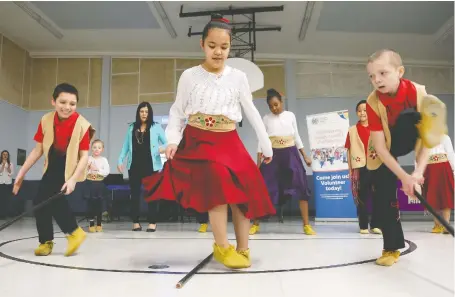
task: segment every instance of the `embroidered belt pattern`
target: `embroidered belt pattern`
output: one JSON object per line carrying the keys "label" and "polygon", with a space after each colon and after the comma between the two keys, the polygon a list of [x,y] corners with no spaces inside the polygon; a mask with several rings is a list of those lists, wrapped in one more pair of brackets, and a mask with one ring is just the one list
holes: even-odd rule
{"label": "embroidered belt pattern", "polygon": [[87,180],[96,181],[102,181],[104,180],[104,176],[103,176],[99,174],[87,174]]}
{"label": "embroidered belt pattern", "polygon": [[226,132],[231,131],[236,129],[235,122],[226,117],[222,115],[208,115],[199,113],[189,116],[187,124],[200,129],[218,132]]}
{"label": "embroidered belt pattern", "polygon": [[294,136],[270,136],[269,139],[270,139],[272,144],[272,148],[285,148],[295,146],[295,141]]}
{"label": "embroidered belt pattern", "polygon": [[448,158],[446,154],[433,154],[435,155],[431,155],[429,158],[428,164],[433,164],[447,162],[448,160]]}

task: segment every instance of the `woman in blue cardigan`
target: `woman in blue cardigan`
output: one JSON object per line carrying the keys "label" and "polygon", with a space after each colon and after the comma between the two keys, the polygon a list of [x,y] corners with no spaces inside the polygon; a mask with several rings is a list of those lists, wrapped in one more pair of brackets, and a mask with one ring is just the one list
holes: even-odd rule
{"label": "woman in blue cardigan", "polygon": [[[131,192],[131,205],[130,209],[133,222],[133,231],[141,231],[142,228],[139,222],[140,197],[143,177],[149,176],[162,169],[163,166],[160,155],[160,151],[164,151],[164,149],[167,144],[164,131],[160,124],[153,121],[153,110],[151,106],[148,102],[143,102],[138,105],[136,116],[136,121],[130,124],[123,144],[122,150],[118,159],[118,168],[119,172],[123,173],[123,163],[126,156],[127,158],[127,167],[129,175],[129,181]],[[146,232],[153,232],[156,230],[157,216],[157,201],[148,204],[148,219],[149,225]],[[163,148],[160,148],[160,143]]]}

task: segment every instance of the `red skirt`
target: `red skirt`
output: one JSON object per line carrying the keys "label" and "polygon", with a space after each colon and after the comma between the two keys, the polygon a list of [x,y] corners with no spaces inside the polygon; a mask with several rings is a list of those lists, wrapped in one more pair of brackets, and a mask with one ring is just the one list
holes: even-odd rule
{"label": "red skirt", "polygon": [[145,200],[149,202],[155,200],[165,200],[178,201],[183,208],[194,210],[201,213],[206,212],[219,205],[232,204],[238,205],[248,219],[255,219],[275,214],[275,210],[269,196],[267,188],[259,170],[241,141],[236,130],[228,132],[213,132],[200,129],[187,125],[183,134],[183,138],[173,159],[166,162],[161,172],[142,179],[145,190]]}
{"label": "red skirt", "polygon": [[429,164],[426,169],[424,176],[425,180],[423,191],[429,205],[436,210],[448,209],[454,209],[454,179],[453,172],[451,166],[449,162],[444,162],[440,163]]}

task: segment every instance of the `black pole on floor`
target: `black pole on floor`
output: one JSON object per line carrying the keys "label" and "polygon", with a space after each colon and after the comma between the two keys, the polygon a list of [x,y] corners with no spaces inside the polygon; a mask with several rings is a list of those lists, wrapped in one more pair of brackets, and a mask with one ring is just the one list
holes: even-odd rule
{"label": "black pole on floor", "polygon": [[434,211],[434,209],[430,206],[426,200],[421,194],[416,191],[415,190],[415,194],[416,196],[424,206],[432,215],[438,219],[438,220],[453,237],[454,235],[454,230],[450,223],[445,221],[445,219],[441,217],[441,215]]}
{"label": "black pole on floor", "polygon": [[212,253],[208,256],[202,261],[194,268],[189,272],[176,284],[176,288],[180,289],[181,288],[185,285],[185,283],[201,269],[207,264],[209,263],[213,256],[213,253]]}
{"label": "black pole on floor", "polygon": [[52,201],[64,195],[64,192],[62,191],[52,196],[39,204],[38,204],[29,210],[25,212],[0,226],[0,231],[4,230],[5,229],[17,221],[21,219],[27,215],[28,214],[32,214],[37,210],[48,204]]}

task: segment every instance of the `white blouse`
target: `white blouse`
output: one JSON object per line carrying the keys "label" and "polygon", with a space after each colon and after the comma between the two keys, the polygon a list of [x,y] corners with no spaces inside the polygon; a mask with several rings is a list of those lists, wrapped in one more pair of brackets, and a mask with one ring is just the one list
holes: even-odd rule
{"label": "white blouse", "polygon": [[[269,136],[292,136],[294,137],[297,149],[300,149],[304,147],[298,131],[295,114],[289,111],[284,111],[280,114],[276,115],[272,113],[267,114],[263,117],[263,121],[267,132]],[[259,143],[258,148],[258,152],[263,152]]]}
{"label": "white blouse", "polygon": [[226,65],[222,73],[218,74],[211,73],[207,71],[200,65],[188,69],[183,72],[178,83],[176,99],[170,110],[168,124],[165,132],[168,142],[174,144],[179,144],[182,138],[183,129],[185,125],[185,121],[190,115],[198,113],[213,115],[223,115],[236,122],[242,121],[242,107],[249,121],[253,127],[266,157],[272,157],[273,153],[270,141],[260,115],[253,103],[251,93],[246,74],[239,70]]}
{"label": "white blouse", "polygon": [[[89,156],[88,162],[87,173],[88,174],[99,174],[105,177],[110,174],[110,167],[108,162],[106,158],[101,156],[97,158],[92,157],[94,156]],[[94,164],[98,170],[97,171],[93,170],[90,169],[90,164]]]}
{"label": "white blouse", "polygon": [[[10,163],[9,168],[11,169],[11,173],[8,172],[8,164],[7,164],[3,167],[3,165],[4,164],[0,163],[0,184],[5,184],[9,185],[12,184],[12,177],[14,173],[14,167],[12,163]],[[3,169],[2,171],[2,167]]]}
{"label": "white blouse", "polygon": [[448,135],[444,135],[441,144],[433,148],[429,151],[429,155],[442,154],[447,154],[449,162],[452,168],[452,171],[455,171],[455,165],[454,160],[455,162],[454,149],[450,138]]}

